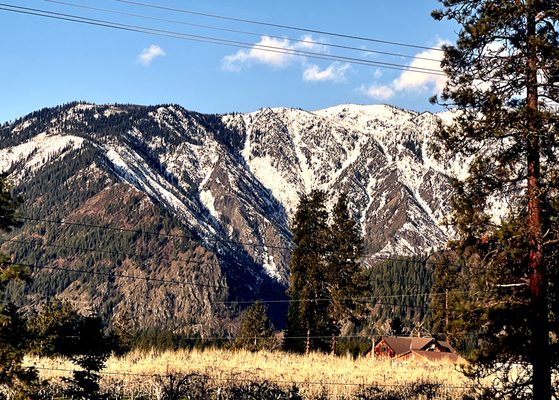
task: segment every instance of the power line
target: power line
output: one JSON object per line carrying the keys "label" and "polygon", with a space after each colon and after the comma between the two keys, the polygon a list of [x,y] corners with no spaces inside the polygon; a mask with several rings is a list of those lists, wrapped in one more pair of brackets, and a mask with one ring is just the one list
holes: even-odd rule
{"label": "power line", "polygon": [[[367,260],[401,262],[416,266],[429,266],[454,267],[458,269],[475,270],[485,270],[490,269],[490,266],[457,264],[433,261],[429,261],[428,257],[423,259],[414,259],[417,255],[402,256],[388,255],[384,255],[376,253],[363,253],[360,260]],[[86,223],[72,222],[24,216],[15,216],[16,219],[72,226],[95,229],[117,231],[128,233],[143,234],[170,238],[185,239],[193,241],[198,240],[192,236],[186,235],[172,234],[117,227],[113,226],[99,225]],[[257,248],[262,248],[289,251],[293,251],[293,246],[270,245],[244,242],[233,240],[214,238],[199,238],[200,242],[219,243]],[[460,271],[448,270],[447,273],[459,273]],[[117,253],[126,254],[125,252],[115,252]],[[89,250],[103,252],[102,250]],[[433,269],[430,273],[435,273]],[[183,260],[176,260],[184,262]]]}
{"label": "power line", "polygon": [[8,261],[4,263],[7,264],[18,267],[23,267],[31,269],[44,270],[50,270],[80,273],[91,275],[97,275],[106,276],[112,278],[120,278],[134,280],[138,280],[150,282],[173,284],[179,285],[203,287],[223,289],[229,289],[228,286],[208,284],[193,282],[173,280],[132,275],[121,274],[113,272],[94,271],[82,269],[67,268],[51,265],[41,265]]}
{"label": "power line", "polygon": [[[367,260],[401,262],[416,266],[441,266],[454,267],[459,269],[476,270],[485,270],[490,269],[490,266],[457,264],[433,261],[429,261],[428,258],[422,259],[414,259],[418,255],[411,255],[405,256],[397,255],[384,255],[376,253],[365,253],[361,255],[361,260]],[[196,240],[194,237],[187,235],[171,234],[110,226],[47,219],[23,216],[17,216],[16,219],[72,226],[104,230],[118,231],[128,233],[143,234],[155,236],[181,239]],[[257,248],[263,248],[290,251],[294,248],[290,246],[270,245],[237,241],[233,240],[213,238],[200,238],[199,240],[204,242],[229,244]],[[87,251],[105,252],[103,250],[91,249],[80,249]],[[56,245],[42,244],[46,246],[59,247],[72,247]],[[170,261],[177,261],[186,262],[186,260],[172,259],[166,259]],[[455,271],[449,270],[448,273],[458,273],[461,271]],[[113,252],[120,254],[131,254],[124,252]],[[433,269],[430,273],[435,273]]]}
{"label": "power line", "polygon": [[[77,222],[70,222],[62,220],[55,220],[24,216],[21,215],[14,218],[26,221],[31,221],[42,222],[50,224],[74,226],[91,229],[106,230],[143,235],[143,234],[162,237],[182,239],[187,239],[192,241],[196,240],[193,236],[165,233],[103,225]],[[406,256],[384,255],[376,253],[365,253],[360,256],[362,261],[370,260],[400,262],[405,263],[410,266],[419,266],[423,267],[434,266],[452,266],[460,269],[464,268],[469,269],[480,269],[487,270],[488,266],[471,266],[441,262],[429,261],[428,258],[420,259],[414,259],[414,255]],[[265,245],[267,244],[250,243],[233,240],[211,238],[201,239],[198,240],[213,243],[222,243],[256,248],[263,247],[272,249],[289,251],[293,250],[293,246]],[[94,248],[83,248],[64,245],[60,245],[41,243],[39,244],[43,246],[57,248],[64,248],[79,251],[86,251],[110,254],[126,255],[131,257],[136,256],[141,257],[143,254],[132,253],[121,251],[113,251],[101,250]],[[33,241],[29,241],[14,239],[4,239],[0,238],[1,241],[23,244],[33,244]],[[171,258],[159,257],[163,260],[190,263],[190,260],[183,260],[175,258]],[[458,271],[446,271],[450,273]],[[429,272],[434,274],[434,270]]]}
{"label": "power line", "polygon": [[[448,308],[442,307],[434,307],[427,305],[402,304],[382,302],[377,300],[378,299],[417,297],[431,297],[444,295],[447,293],[425,293],[419,294],[398,295],[386,295],[367,297],[347,297],[339,299],[329,298],[307,299],[285,299],[244,301],[212,301],[211,305],[230,305],[253,304],[258,302],[268,304],[279,303],[316,302],[320,302],[336,300],[343,301],[351,301],[368,304],[372,306],[400,307],[401,308],[431,310],[448,310]],[[105,276],[111,278],[120,278],[132,280],[138,280],[150,282],[198,287],[204,287],[222,289],[229,289],[229,287],[221,285],[203,284],[204,283],[164,279],[121,274],[117,273],[60,267],[61,266],[41,265],[9,261],[6,261],[4,264],[32,269],[43,270],[49,270]],[[466,291],[461,291],[457,290],[452,292],[469,293]]]}
{"label": "power line", "polygon": [[[24,245],[37,245],[37,246],[72,250],[78,252],[93,252],[101,254],[120,255],[124,255],[128,257],[150,257],[146,254],[139,254],[113,250],[111,251],[101,250],[94,248],[84,248],[72,246],[51,244],[42,242],[38,240],[32,240],[10,239],[0,238],[0,242]],[[168,258],[158,256],[158,260],[163,260],[167,261],[187,264],[206,265],[220,266],[219,262],[212,260],[184,260],[176,258]],[[251,301],[237,300],[218,302],[221,304],[252,304],[258,301],[269,303],[280,303],[285,302],[285,299],[280,299],[276,300],[249,300]],[[401,282],[392,280],[382,279],[383,284],[401,284]],[[419,284],[407,283],[406,287],[420,287],[424,285]],[[411,294],[409,295],[393,295],[396,296],[422,296],[428,294]],[[252,293],[260,293],[259,291],[255,291]],[[94,270],[91,274],[95,274]],[[146,280],[144,277],[142,280]]]}
{"label": "power line", "polygon": [[[196,286],[227,289],[227,286],[206,284],[195,282],[146,277],[142,276],[120,274],[112,272],[107,272],[81,269],[67,268],[59,266],[43,265],[10,261],[4,263],[14,266],[42,270],[51,270],[82,273],[92,275],[97,275],[134,280],[190,286]],[[412,294],[386,295],[363,297],[322,298],[296,299],[281,299],[245,301],[241,300],[237,301],[221,301],[211,302],[214,304],[250,304],[258,302],[263,303],[287,303],[310,302],[320,302],[336,300],[341,301],[351,301],[369,303],[388,306],[417,307],[412,305],[406,305],[379,302],[375,300],[382,299],[416,297],[431,297],[444,295],[447,293],[414,293]],[[465,291],[453,290],[452,292],[466,293]],[[422,306],[416,306],[422,308]]]}
{"label": "power line", "polygon": [[[93,224],[73,222],[58,220],[52,220],[37,218],[22,216],[17,216],[16,219],[48,223],[88,228],[107,230],[128,233],[132,233],[141,235],[144,234],[154,236],[195,241],[198,240],[190,235],[184,235],[165,233],[156,232],[110,226],[106,226]],[[263,247],[270,249],[291,250],[292,248],[288,246],[269,245],[254,243],[250,243],[224,239],[212,238],[200,238],[199,241],[238,245],[255,248],[259,247]]]}
{"label": "power line", "polygon": [[[197,240],[189,235],[172,234],[149,231],[138,229],[131,229],[112,226],[92,224],[88,223],[72,222],[61,220],[54,220],[42,218],[25,216],[20,215],[15,217],[20,220],[42,222],[50,224],[65,225],[94,229],[107,230],[128,233],[143,234],[162,237],[182,239],[193,240]],[[251,247],[265,247],[269,249],[274,249],[290,251],[293,250],[293,246],[268,245],[262,244],[244,242],[232,240],[213,238],[199,238],[200,241],[223,243]],[[414,257],[412,256],[389,256],[377,255],[377,253],[371,253],[369,254],[363,254],[362,258],[374,259],[381,261],[399,261],[412,263],[420,265],[451,265],[449,264],[418,260],[418,261],[409,260],[405,257]]]}
{"label": "power line", "polygon": [[[222,341],[223,342],[234,341],[238,339],[269,340],[275,339],[284,341],[289,340],[314,339],[320,340],[336,338],[337,339],[362,339],[365,341],[369,341],[372,337],[387,336],[392,336],[385,334],[371,334],[335,335],[330,335],[290,336],[277,335],[267,336],[241,335],[213,336],[202,335],[194,336],[183,336],[180,332],[175,334],[182,340],[204,342]],[[453,334],[474,334],[479,335],[479,330],[464,330],[460,331],[452,331]],[[449,333],[447,332],[440,332],[426,331],[431,336],[423,336],[423,338],[433,338],[432,335],[444,335]],[[419,337],[415,334],[409,333],[411,334],[400,334],[394,335],[400,338],[415,338]],[[77,336],[64,335],[63,338],[74,338]]]}
{"label": "power line", "polygon": [[191,41],[223,45],[231,47],[252,49],[256,50],[309,58],[344,62],[352,64],[362,65],[404,71],[427,74],[435,76],[447,76],[439,70],[429,68],[408,66],[400,64],[366,60],[361,58],[338,56],[301,50],[290,49],[274,46],[258,44],[229,40],[201,35],[195,35],[127,24],[118,23],[110,21],[90,18],[74,15],[54,12],[32,8],[23,7],[0,3],[0,10],[60,20],[133,32],[174,38]]}
{"label": "power line", "polygon": [[[0,242],[7,243],[11,243],[21,245],[32,245],[60,249],[72,250],[76,252],[91,252],[110,255],[123,255],[127,257],[151,257],[147,254],[140,254],[114,250],[102,250],[90,247],[86,248],[74,246],[60,245],[45,243],[36,239],[29,240],[13,239],[0,238]],[[219,262],[212,260],[185,260],[177,258],[158,257],[158,260],[162,260],[171,262],[175,262],[185,264],[209,265],[220,266]],[[416,294],[398,295],[392,295],[382,296],[386,298],[399,297],[430,296],[437,294],[414,293]],[[228,302],[220,302],[224,304],[230,303],[233,304],[254,303],[254,301],[230,301]],[[310,299],[308,300],[292,300],[292,302],[307,301],[317,301],[332,300],[330,299]],[[267,303],[282,303],[288,301],[284,299],[280,299],[276,300],[268,300]],[[383,283],[392,284],[399,284],[400,282],[383,279]],[[408,284],[408,286],[422,286],[418,284]],[[351,300],[356,298],[342,298],[341,300]]]}
{"label": "power line", "polygon": [[211,25],[191,23],[177,20],[156,17],[102,8],[88,6],[67,2],[55,0],[44,0],[46,2],[102,12],[145,19],[154,21],[165,22],[220,31],[247,35],[259,37],[266,36],[270,38],[282,40],[288,40],[292,42],[330,47],[340,49],[351,50],[366,53],[408,58],[419,60],[430,61],[440,63],[441,60],[432,58],[389,52],[361,48],[318,41],[279,36],[258,32],[253,32],[241,30],[225,28]]}
{"label": "power line", "polygon": [[[59,266],[43,265],[28,263],[9,261],[3,262],[13,266],[41,270],[54,270],[58,271],[82,273],[90,275],[96,275],[107,276],[113,278],[120,278],[170,284],[190,286],[196,286],[227,289],[227,286],[217,285],[212,285],[194,282],[147,277],[141,276],[120,274],[112,272],[107,272],[81,269],[67,268]],[[330,301],[334,298],[320,298],[316,299],[287,299],[263,300],[246,301],[242,300],[236,301],[218,301],[212,303],[219,304],[250,304],[258,302],[265,303],[276,303],[319,302]],[[346,297],[336,300],[345,301],[356,300],[366,302],[380,298],[393,298],[443,295],[441,294],[436,294],[422,293],[424,294],[392,295],[368,297]]]}
{"label": "power line", "polygon": [[72,226],[88,228],[100,229],[134,234],[155,236],[179,239],[186,239],[191,240],[195,239],[191,236],[187,235],[169,234],[165,233],[134,229],[110,226],[106,226],[86,223],[71,222],[60,220],[52,220],[28,217],[19,215],[14,218],[26,221],[31,221],[42,222],[51,224],[55,224]]}
{"label": "power line", "polygon": [[[294,336],[281,336],[277,337],[273,336],[248,336],[244,335],[232,336],[197,336],[187,337],[177,334],[181,340],[196,342],[226,342],[235,341],[239,339],[247,339],[264,341],[267,340],[279,339],[284,340],[295,340],[308,339],[325,340],[323,339],[331,340],[333,337],[337,339],[362,339],[369,342],[372,337],[387,336],[391,335],[370,334],[372,335],[338,335]],[[410,334],[408,335],[399,334],[395,336],[402,338],[417,338],[417,335]],[[478,331],[456,331],[452,333],[478,333]],[[432,335],[441,335],[446,334],[445,332],[428,332]],[[69,336],[61,336],[67,338],[72,338],[77,336]]]}
{"label": "power line", "polygon": [[[43,13],[43,14],[30,13],[33,15],[42,16],[76,22],[107,27],[111,27],[162,36],[172,37],[186,40],[225,45],[235,47],[245,48],[297,56],[304,56],[312,58],[337,61],[343,61],[348,63],[381,67],[385,67],[389,69],[405,70],[414,72],[446,76],[439,70],[435,70],[430,68],[406,66],[400,64],[366,60],[358,58],[330,55],[302,50],[289,49],[275,46],[249,43],[217,38],[201,35],[195,35],[134,25],[118,23],[110,21],[95,19],[79,16],[42,10],[38,9],[7,5],[9,7]],[[28,15],[29,12],[22,12]]]}
{"label": "power line", "polygon": [[[226,342],[234,341],[240,339],[262,340],[261,341],[274,339],[274,336],[248,336],[239,335],[235,336],[197,336],[187,337],[181,336],[180,339],[189,341]],[[371,337],[388,336],[391,335],[370,334],[372,335],[328,335],[294,336],[281,336],[277,339],[286,340],[300,340],[305,339],[328,340],[333,338],[340,339],[362,339],[366,341],[369,341]],[[460,334],[469,333],[476,334],[480,331],[453,331],[452,334]],[[410,334],[408,335],[398,334],[397,337],[413,338],[417,338],[417,335]],[[449,332],[434,332],[428,331],[429,334],[434,335],[443,335]]]}
{"label": "power line", "polygon": [[[110,250],[102,250],[95,248],[88,248],[73,246],[52,244],[50,243],[45,243],[36,239],[29,240],[9,239],[0,238],[0,241],[6,243],[11,243],[23,245],[33,245],[52,248],[72,250],[78,253],[81,252],[92,252],[101,254],[114,255],[130,257],[142,257],[147,258],[151,256],[148,254],[131,253],[122,251]],[[219,266],[219,263],[213,260],[186,260],[178,258],[170,258],[158,256],[158,260],[162,260],[171,262],[175,262],[183,264],[187,264],[210,265]]]}
{"label": "power line", "polygon": [[240,22],[257,25],[286,29],[291,30],[337,37],[362,41],[386,44],[404,47],[428,50],[443,51],[439,48],[422,46],[406,43],[366,37],[326,31],[305,28],[273,23],[227,16],[215,14],[199,12],[191,10],[182,9],[153,4],[144,3],[128,0],[114,0],[118,2],[130,4],[138,6],[176,12],[213,18]]}
{"label": "power line", "polygon": [[[266,304],[273,303],[290,303],[313,302],[322,302],[335,300],[344,302],[347,301],[362,302],[366,303],[371,302],[375,304],[375,300],[382,299],[394,299],[420,297],[427,297],[446,296],[446,291],[441,293],[412,293],[404,294],[384,295],[361,297],[353,297],[329,298],[319,298],[315,299],[311,298],[305,299],[287,299],[267,300],[245,301],[226,301],[212,302],[215,304],[237,304],[261,302]],[[452,290],[447,293],[467,293],[466,291],[460,290]],[[380,304],[384,306],[388,304]]]}

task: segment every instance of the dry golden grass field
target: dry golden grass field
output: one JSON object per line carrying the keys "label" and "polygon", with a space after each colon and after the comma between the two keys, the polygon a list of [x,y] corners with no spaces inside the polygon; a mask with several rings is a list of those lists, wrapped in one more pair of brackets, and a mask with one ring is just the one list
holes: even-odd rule
{"label": "dry golden grass field", "polygon": [[[253,353],[241,350],[206,349],[168,352],[133,352],[123,357],[111,357],[101,375],[101,386],[105,389],[118,389],[125,398],[136,398],[141,396],[158,397],[157,393],[163,386],[177,385],[179,378],[191,374],[200,374],[210,384],[216,387],[245,382],[272,382],[283,388],[289,388],[296,384],[304,398],[350,398],[362,387],[375,385],[382,388],[395,389],[418,383],[442,384],[446,398],[460,398],[470,384],[455,365],[450,363],[427,364],[413,363],[397,363],[365,357],[356,359],[349,357],[339,357],[316,353],[308,355],[298,355],[279,352],[261,352]],[[37,366],[43,377],[56,380],[64,376],[70,376],[70,371],[76,368],[69,361],[61,360],[29,358],[25,364]]]}

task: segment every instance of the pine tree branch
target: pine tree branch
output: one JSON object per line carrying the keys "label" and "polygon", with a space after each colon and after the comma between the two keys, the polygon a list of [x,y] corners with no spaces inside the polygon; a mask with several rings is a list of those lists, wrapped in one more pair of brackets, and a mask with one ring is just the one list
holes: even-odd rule
{"label": "pine tree branch", "polygon": [[559,239],[554,239],[546,241],[543,244],[543,246],[546,246],[555,245],[559,244]]}

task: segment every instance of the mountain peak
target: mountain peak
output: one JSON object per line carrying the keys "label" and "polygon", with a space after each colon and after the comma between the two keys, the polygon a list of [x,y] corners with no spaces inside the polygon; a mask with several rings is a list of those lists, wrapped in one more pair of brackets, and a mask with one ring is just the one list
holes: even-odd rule
{"label": "mountain peak", "polygon": [[[448,211],[450,185],[442,167],[432,158],[428,144],[437,118],[430,114],[423,115],[385,105],[341,105],[311,112],[288,108],[267,108],[244,114],[203,115],[174,104],[150,106],[73,103],[41,110],[0,128],[0,172],[7,172],[26,199],[22,212],[47,220],[60,220],[71,215],[78,223],[99,225],[127,223],[127,229],[174,233],[165,239],[149,240],[134,234],[126,240],[113,236],[110,246],[122,242],[128,247],[117,252],[129,252],[133,249],[150,249],[140,257],[119,257],[118,267],[167,279],[169,273],[186,274],[184,279],[203,280],[206,274],[227,288],[229,295],[243,297],[255,292],[283,293],[288,280],[291,237],[289,222],[296,208],[300,194],[318,188],[328,192],[331,205],[342,191],[348,194],[352,215],[361,225],[367,255],[395,253],[400,256],[424,253],[447,242],[448,234],[439,223]],[[139,288],[132,288],[123,282],[115,282],[112,289],[125,297],[145,295]],[[196,303],[204,294],[195,290],[182,294],[162,288],[167,295]],[[197,269],[192,265],[178,270],[175,261],[161,261],[165,258],[182,259],[188,256],[199,261]],[[135,316],[134,303],[119,304],[119,312]],[[51,263],[58,259],[73,262],[67,254],[54,254],[44,263]],[[67,236],[54,235],[57,246],[67,246]],[[198,258],[191,246],[203,248],[204,258]],[[88,208],[101,206],[106,201],[106,210],[93,212]],[[201,309],[176,311],[185,317]],[[84,243],[98,241],[85,234]],[[66,289],[76,295],[76,284]],[[207,310],[209,314],[216,316],[217,310]],[[184,243],[171,242],[179,237]],[[111,257],[102,261],[109,266]],[[144,225],[135,227],[132,220]]]}

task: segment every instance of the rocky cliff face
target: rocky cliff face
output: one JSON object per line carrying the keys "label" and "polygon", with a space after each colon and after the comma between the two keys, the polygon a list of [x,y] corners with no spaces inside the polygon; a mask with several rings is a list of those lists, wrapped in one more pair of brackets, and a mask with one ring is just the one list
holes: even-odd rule
{"label": "rocky cliff face", "polygon": [[288,278],[289,248],[291,244],[290,218],[296,207],[299,194],[317,187],[330,192],[332,204],[340,191],[348,192],[354,217],[359,220],[364,234],[367,256],[422,254],[442,245],[449,236],[439,223],[448,209],[450,186],[445,172],[433,159],[428,148],[438,117],[384,106],[344,105],[312,112],[290,109],[264,109],[247,114],[205,115],[188,111],[176,105],[146,107],[127,105],[72,104],[41,110],[0,128],[0,171],[7,172],[17,192],[23,196],[22,214],[27,218],[23,229],[3,239],[3,249],[14,254],[15,261],[30,265],[35,272],[31,287],[11,289],[11,297],[30,306],[52,297],[60,297],[140,326],[186,327],[195,332],[218,329],[236,313],[232,301],[283,297]]}
{"label": "rocky cliff face", "polygon": [[429,113],[420,114],[397,109],[389,106],[368,106],[344,105],[314,112],[286,109],[267,109],[247,115],[223,116],[226,125],[246,134],[242,154],[251,171],[273,194],[284,206],[289,216],[296,207],[299,193],[318,187],[334,194],[344,191],[349,193],[354,217],[360,220],[369,253],[410,255],[429,251],[445,242],[449,235],[439,223],[447,210],[450,191],[449,180],[443,169],[435,162],[429,150],[432,133],[436,126],[437,117]]}

